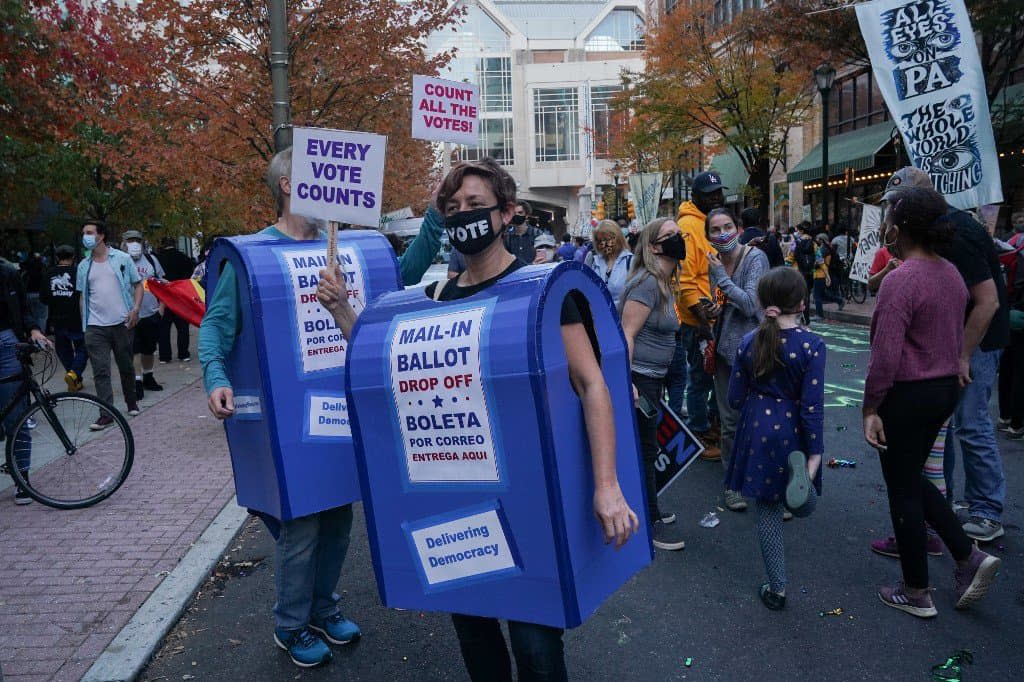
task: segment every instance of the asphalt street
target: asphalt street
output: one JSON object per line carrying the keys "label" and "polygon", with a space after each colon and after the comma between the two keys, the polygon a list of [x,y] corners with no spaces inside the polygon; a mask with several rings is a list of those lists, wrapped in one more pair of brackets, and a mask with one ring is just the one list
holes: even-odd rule
{"label": "asphalt street", "polygon": [[[719,463],[696,462],[662,498],[662,508],[675,511],[688,541],[682,552],[658,552],[652,565],[629,581],[581,627],[565,635],[567,658],[573,680],[928,680],[928,670],[958,649],[972,650],[975,662],[965,669],[964,681],[1021,680],[1024,662],[1019,632],[1024,631],[1024,543],[1021,539],[1024,443],[999,439],[1008,481],[1006,536],[986,548],[1004,559],[1002,574],[985,599],[965,613],[953,610],[951,558],[929,559],[938,617],[925,622],[883,606],[875,594],[876,585],[899,577],[897,561],[872,554],[869,541],[892,534],[877,457],[862,443],[858,403],[868,357],[866,329],[832,324],[823,326],[829,349],[826,422],[827,456],[857,460],[856,469],[825,469],[824,494],[814,516],[786,524],[788,601],[785,612],[769,612],[755,594],[764,577],[752,514],[716,510],[723,471]],[[259,521],[250,520],[140,679],[145,680],[382,680],[397,681],[467,680],[448,615],[384,609],[378,601],[361,510],[358,506],[351,547],[340,585],[345,613],[362,625],[362,642],[335,649],[335,660],[323,669],[301,670],[272,643],[273,542]],[[722,522],[710,530],[697,524],[707,511],[716,511]],[[841,608],[841,615],[818,615]]]}

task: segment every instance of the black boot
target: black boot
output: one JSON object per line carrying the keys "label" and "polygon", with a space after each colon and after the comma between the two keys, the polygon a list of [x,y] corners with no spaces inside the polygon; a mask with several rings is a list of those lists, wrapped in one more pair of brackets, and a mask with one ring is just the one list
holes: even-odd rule
{"label": "black boot", "polygon": [[163,389],[162,385],[158,384],[155,379],[152,372],[146,372],[143,376],[142,384],[144,388],[153,391],[162,391]]}

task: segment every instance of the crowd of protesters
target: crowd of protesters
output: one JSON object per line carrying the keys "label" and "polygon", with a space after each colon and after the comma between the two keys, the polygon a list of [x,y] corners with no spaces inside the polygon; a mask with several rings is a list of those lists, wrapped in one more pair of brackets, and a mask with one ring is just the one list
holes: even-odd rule
{"label": "crowd of protesters", "polygon": [[[661,217],[630,230],[611,220],[595,225],[590,239],[554,236],[534,225],[529,204],[515,198],[515,183],[497,163],[487,160],[458,165],[444,180],[416,241],[402,257],[403,280],[417,281],[439,246],[440,230],[486,219],[489,228],[464,241],[455,240],[447,281],[428,286],[425,295],[452,301],[483,291],[519,267],[563,261],[578,261],[604,283],[615,303],[628,349],[647,494],[646,520],[656,549],[677,551],[686,547],[673,510],[660,507],[654,481],[659,405],[665,402],[705,444],[705,458],[723,461],[722,504],[741,513],[752,500],[766,579],[756,591],[768,609],[785,609],[787,579],[782,523],[812,514],[823,486],[826,343],[809,325],[821,323],[825,303],[843,304],[836,287],[851,267],[859,245],[852,233],[814,234],[809,224],[769,231],[755,209],[736,216],[724,207],[722,180],[715,172],[700,173],[691,183],[692,199],[683,203],[675,217]],[[1014,281],[1009,299],[996,243],[968,213],[949,208],[924,174],[908,168],[895,173],[883,197],[882,247],[872,266],[869,288],[877,293],[863,406],[864,438],[879,453],[894,535],[870,546],[876,553],[899,558],[903,579],[878,590],[881,603],[919,617],[935,616],[925,556],[948,550],[956,563],[952,582],[957,609],[984,596],[1001,562],[977,547],[1001,536],[1005,482],[988,403],[1004,348],[999,427],[1024,437],[1024,392],[1018,385],[1024,362],[1014,351],[1010,311],[1024,289]],[[334,589],[351,530],[351,510],[343,508],[281,525],[278,532],[277,576],[329,572],[323,595],[316,585],[278,579],[275,640],[299,666],[330,661],[329,645],[360,637],[359,627],[342,614]],[[452,616],[466,666],[473,680],[512,679],[513,658],[522,679],[567,680],[561,630],[525,623],[509,623],[511,657],[497,620],[457,615]],[[233,398],[223,362],[233,340],[238,293],[229,274],[222,276],[200,334],[200,352],[213,414],[223,419],[233,413]],[[594,456],[595,510],[609,540],[626,543],[640,519],[617,492],[606,412],[610,407],[590,396],[584,414]],[[562,311],[562,329],[574,388],[582,396],[607,395],[578,309],[568,300]],[[268,178],[279,209],[279,223],[266,229],[292,239],[319,239],[319,227],[289,213],[288,156],[277,156]],[[325,269],[317,286],[320,300],[346,335],[356,321],[341,279]],[[959,452],[966,481],[960,510],[954,510],[952,476]],[[287,548],[307,535],[320,551],[295,553]],[[948,438],[938,473],[929,465],[941,437]],[[1013,224],[1024,234],[1024,215]]]}

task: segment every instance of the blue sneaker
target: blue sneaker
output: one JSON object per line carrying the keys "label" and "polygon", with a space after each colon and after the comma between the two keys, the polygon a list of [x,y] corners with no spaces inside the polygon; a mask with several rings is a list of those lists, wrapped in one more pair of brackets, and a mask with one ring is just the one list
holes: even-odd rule
{"label": "blue sneaker", "polygon": [[332,661],[333,654],[325,642],[319,637],[311,632],[309,628],[302,628],[298,630],[289,630],[275,629],[274,638],[277,645],[288,653],[293,663],[301,667],[308,668],[317,666]]}
{"label": "blue sneaker", "polygon": [[358,626],[350,620],[344,617],[341,613],[336,611],[333,615],[320,619],[313,618],[309,624],[309,628],[322,636],[328,642],[338,645],[348,644],[360,638],[361,632]]}

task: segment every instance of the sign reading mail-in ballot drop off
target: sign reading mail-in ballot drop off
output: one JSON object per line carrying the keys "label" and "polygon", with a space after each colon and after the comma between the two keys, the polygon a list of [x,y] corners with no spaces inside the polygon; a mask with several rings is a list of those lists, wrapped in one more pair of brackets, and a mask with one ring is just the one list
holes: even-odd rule
{"label": "sign reading mail-in ballot drop off", "polygon": [[384,166],[387,137],[374,134],[317,128],[294,128],[291,177],[291,213],[308,217],[374,227],[380,224]]}
{"label": "sign reading mail-in ballot drop off", "polygon": [[424,76],[414,75],[413,83],[412,138],[466,144],[476,146],[478,142],[479,110],[479,94],[477,85]]}
{"label": "sign reading mail-in ballot drop off", "polygon": [[481,331],[486,309],[480,307],[460,311],[401,320],[396,324],[390,348],[391,385],[398,416],[410,483],[459,482],[499,482],[499,475],[484,388],[481,384]]}
{"label": "sign reading mail-in ballot drop off", "polygon": [[[320,270],[326,268],[326,256],[321,242],[315,246],[298,249],[282,249],[280,255],[290,283],[293,297],[290,303],[294,308],[298,349],[303,372],[307,373],[340,368],[344,366],[347,343],[335,323],[332,315],[320,306],[316,296],[316,292]],[[346,279],[350,302],[357,315],[365,306],[364,278],[360,260],[352,248],[338,247],[338,262]]]}
{"label": "sign reading mail-in ballot drop off", "polygon": [[492,510],[463,517],[412,531],[411,535],[428,584],[432,586],[454,580],[475,577],[515,568],[516,565],[497,511]]}

